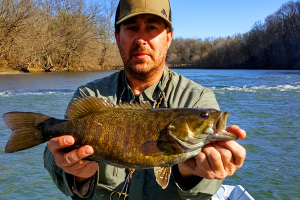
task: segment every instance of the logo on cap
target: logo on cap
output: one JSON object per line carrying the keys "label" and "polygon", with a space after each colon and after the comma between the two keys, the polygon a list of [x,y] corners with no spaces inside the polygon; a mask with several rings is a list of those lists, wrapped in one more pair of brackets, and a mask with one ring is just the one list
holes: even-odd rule
{"label": "logo on cap", "polygon": [[164,8],[163,10],[161,10],[162,15],[164,15],[167,19],[167,14]]}

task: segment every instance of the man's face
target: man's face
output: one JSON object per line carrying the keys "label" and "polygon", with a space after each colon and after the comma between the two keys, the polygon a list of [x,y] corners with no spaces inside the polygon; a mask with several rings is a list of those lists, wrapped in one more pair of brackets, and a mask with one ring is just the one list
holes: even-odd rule
{"label": "man's face", "polygon": [[120,28],[120,32],[115,34],[117,43],[123,62],[124,62],[125,72],[132,77],[141,80],[141,81],[146,79],[157,74],[157,72],[161,72],[164,68],[167,51],[171,43],[173,32],[167,33],[165,22],[161,18],[154,15],[144,14],[146,15],[139,15],[128,20],[121,24]]}

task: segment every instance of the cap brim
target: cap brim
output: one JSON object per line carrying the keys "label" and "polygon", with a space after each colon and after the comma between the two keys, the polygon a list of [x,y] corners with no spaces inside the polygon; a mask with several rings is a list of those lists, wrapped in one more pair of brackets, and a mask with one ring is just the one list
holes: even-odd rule
{"label": "cap brim", "polygon": [[128,16],[122,18],[116,22],[116,25],[119,25],[129,19],[138,15],[145,14],[151,14],[159,17],[168,24],[169,27],[172,27],[172,23],[170,21],[163,17],[159,15],[153,13],[145,12],[138,12],[133,14],[127,15]]}

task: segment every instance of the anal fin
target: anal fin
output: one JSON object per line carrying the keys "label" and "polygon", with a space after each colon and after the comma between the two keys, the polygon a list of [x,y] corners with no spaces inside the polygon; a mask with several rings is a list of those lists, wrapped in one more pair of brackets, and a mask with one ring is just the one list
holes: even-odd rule
{"label": "anal fin", "polygon": [[161,189],[165,189],[168,186],[171,175],[172,168],[171,167],[171,166],[167,167],[156,167],[154,168],[154,172],[156,179],[157,183],[163,188]]}

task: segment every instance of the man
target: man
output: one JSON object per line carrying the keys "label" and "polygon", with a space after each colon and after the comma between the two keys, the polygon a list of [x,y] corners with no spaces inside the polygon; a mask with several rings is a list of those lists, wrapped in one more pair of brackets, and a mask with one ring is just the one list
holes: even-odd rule
{"label": "man", "polygon": [[[115,37],[124,65],[124,70],[113,74],[108,77],[94,81],[78,88],[74,95],[72,100],[86,96],[95,96],[103,98],[115,104],[136,101],[148,101],[155,107],[164,107],[175,108],[179,107],[212,108],[219,109],[214,94],[208,89],[203,87],[168,69],[165,65],[166,54],[172,40],[173,35],[170,6],[168,0],[121,0],[116,13],[115,28],[116,28]],[[225,177],[233,175],[236,170],[242,166],[246,154],[245,149],[235,141],[213,143],[205,146],[199,154],[193,158],[177,165],[173,166],[172,178],[167,188],[163,190],[156,182],[153,169],[141,170],[136,170],[132,175],[129,193],[130,199],[208,199],[217,191]],[[45,165],[59,189],[74,199],[116,199],[120,197],[117,192],[121,191],[128,173],[127,169],[120,168],[83,159],[93,153],[93,147],[85,146],[68,153],[63,153],[60,149],[71,146],[74,142],[74,138],[70,136],[63,136],[50,140],[45,151]],[[227,130],[238,135],[242,140],[247,134],[236,125],[227,127]]]}

